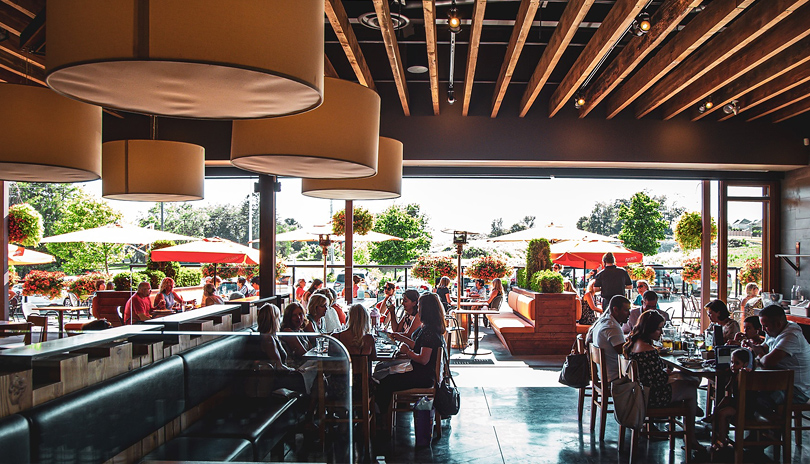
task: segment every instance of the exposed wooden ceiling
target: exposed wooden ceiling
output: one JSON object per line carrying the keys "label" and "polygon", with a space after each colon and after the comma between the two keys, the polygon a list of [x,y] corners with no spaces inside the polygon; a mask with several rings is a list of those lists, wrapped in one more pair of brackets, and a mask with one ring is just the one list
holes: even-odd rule
{"label": "exposed wooden ceiling", "polygon": [[[810,0],[456,0],[462,20],[462,32],[456,35],[455,84],[463,113],[501,117],[515,109],[501,106],[507,93],[520,97],[517,113],[507,115],[524,117],[531,112],[553,117],[579,94],[585,99],[578,116],[612,118],[623,112],[631,117],[668,119],[680,115],[696,120],[770,120],[777,123],[810,112]],[[375,89],[383,82],[396,88],[396,103],[407,116],[417,107],[428,107],[438,117],[445,102],[450,68],[450,33],[447,27],[447,16],[452,0],[325,0],[326,74],[354,81]],[[37,27],[37,16],[44,10],[45,0],[0,0],[0,27],[8,32],[8,38],[0,42],[0,81],[45,83],[45,56],[30,51],[44,40],[44,27]],[[652,15],[652,28],[646,35],[636,36],[629,29],[637,15],[643,11]],[[370,13],[380,18],[381,30],[368,27],[357,18]],[[409,61],[419,60],[429,71],[423,75],[408,72]],[[396,31],[391,22],[392,15],[408,17],[409,26]],[[429,86],[429,101],[421,101],[426,92],[408,92],[412,86]],[[736,101],[736,113],[725,113],[724,106]],[[710,98],[714,107],[702,105]]]}

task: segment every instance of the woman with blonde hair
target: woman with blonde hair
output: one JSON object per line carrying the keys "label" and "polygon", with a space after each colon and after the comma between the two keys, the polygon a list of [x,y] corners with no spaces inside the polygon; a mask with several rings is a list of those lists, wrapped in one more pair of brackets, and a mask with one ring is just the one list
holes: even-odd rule
{"label": "woman with blonde hair", "polygon": [[436,289],[436,293],[446,312],[452,305],[450,298],[450,291],[449,286],[451,282],[449,276],[442,276]]}
{"label": "woman with blonde hair", "polygon": [[369,355],[374,356],[376,352],[374,337],[369,333],[370,321],[370,315],[363,305],[359,304],[353,304],[349,311],[348,325],[346,329],[334,335],[346,347],[350,354],[355,355]]}
{"label": "woman with blonde hair", "polygon": [[304,393],[308,393],[303,375],[297,370],[287,366],[287,353],[281,343],[277,334],[280,330],[281,313],[278,307],[272,304],[266,303],[259,310],[257,316],[257,322],[261,348],[267,357],[270,365],[274,371],[274,388],[287,388]]}
{"label": "woman with blonde hair", "polygon": [[493,279],[492,284],[492,289],[489,296],[487,303],[487,307],[493,310],[499,310],[501,305],[503,301],[504,295],[503,284],[501,279]]}
{"label": "woman with blonde hair", "polygon": [[309,297],[307,305],[307,318],[308,320],[304,328],[304,332],[327,333],[324,327],[324,319],[330,303],[327,297],[324,295],[316,293]]}
{"label": "woman with blonde hair", "polygon": [[212,283],[206,283],[203,289],[203,306],[209,306],[213,305],[224,304],[223,300],[220,296],[216,295],[216,289]]}
{"label": "woman with blonde hair", "polygon": [[181,307],[184,302],[183,298],[177,293],[173,291],[175,284],[174,279],[167,277],[162,280],[159,288],[159,292],[154,299],[154,309],[172,309],[176,305]]}
{"label": "woman with blonde hair", "polygon": [[597,302],[595,295],[594,284],[594,279],[592,279],[588,282],[586,290],[581,299],[581,314],[577,323],[585,325],[592,325],[599,317],[602,314],[603,310]]}

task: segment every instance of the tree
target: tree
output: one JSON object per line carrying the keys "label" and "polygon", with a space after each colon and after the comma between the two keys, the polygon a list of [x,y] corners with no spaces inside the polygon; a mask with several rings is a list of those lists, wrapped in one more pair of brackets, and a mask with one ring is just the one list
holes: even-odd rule
{"label": "tree", "polygon": [[492,221],[491,226],[491,231],[488,237],[495,237],[500,236],[505,234],[506,232],[503,227],[503,218],[499,218]]}
{"label": "tree", "polygon": [[523,216],[525,217],[510,227],[509,233],[512,233],[533,228],[535,223],[536,217],[534,216]]}
{"label": "tree", "polygon": [[659,203],[651,198],[645,192],[638,192],[631,198],[629,206],[622,206],[619,212],[619,219],[624,222],[618,237],[623,240],[626,247],[647,255],[655,254],[659,247],[659,241],[664,239],[667,226],[666,222],[662,217]]}
{"label": "tree", "polygon": [[667,204],[668,199],[666,195],[661,195],[659,196],[653,196],[652,199],[658,202],[661,206],[660,210],[663,218],[667,225],[665,232],[666,236],[672,236],[674,232],[671,225],[686,211],[686,207],[679,206],[674,202],[670,205]]}
{"label": "tree", "polygon": [[[55,235],[98,227],[114,223],[122,218],[122,214],[108,205],[106,201],[95,198],[83,192],[78,192],[63,208],[63,213],[61,218],[53,227]],[[115,244],[89,243],[48,243],[48,251],[63,260],[63,268],[66,273],[77,274],[87,271],[97,271],[103,265],[106,273],[109,273],[108,262],[122,259],[124,246]]]}
{"label": "tree", "polygon": [[432,237],[428,230],[428,217],[420,212],[419,204],[409,204],[405,206],[393,205],[378,215],[375,220],[374,231],[393,235],[404,239],[400,241],[388,241],[371,244],[370,251],[370,259],[381,264],[398,265],[404,264],[415,260],[421,252],[428,251]]}
{"label": "tree", "polygon": [[628,205],[629,201],[625,199],[616,199],[613,203],[601,202],[596,203],[590,215],[581,217],[577,222],[577,226],[579,229],[594,233],[609,236],[614,236],[621,231],[622,224],[618,214],[622,206]]}
{"label": "tree", "polygon": [[[209,214],[202,208],[196,208],[190,203],[168,203],[164,205],[164,230],[179,234],[196,237],[204,237],[206,224],[209,222]],[[145,216],[141,216],[138,221],[141,227],[150,227],[159,230],[161,222],[160,213],[160,204],[156,203],[153,207],[149,209]]]}

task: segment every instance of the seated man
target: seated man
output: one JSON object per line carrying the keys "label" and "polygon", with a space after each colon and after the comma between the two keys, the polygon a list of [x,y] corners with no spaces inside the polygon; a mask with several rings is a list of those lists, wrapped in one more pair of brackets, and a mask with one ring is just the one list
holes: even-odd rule
{"label": "seated man", "polygon": [[253,276],[251,280],[251,284],[254,289],[256,293],[254,294],[258,295],[260,292],[260,280],[259,276]]}
{"label": "seated man", "polygon": [[642,303],[641,307],[634,307],[631,309],[629,319],[622,327],[624,333],[629,334],[632,329],[636,324],[641,314],[649,310],[655,310],[659,312],[665,321],[670,321],[670,317],[668,313],[659,309],[658,302],[658,296],[656,292],[650,290],[643,292],[641,303]]}
{"label": "seated man", "polygon": [[475,286],[472,290],[470,296],[474,297],[483,298],[487,298],[487,292],[485,286],[484,280],[478,278],[475,282]]}
{"label": "seated man", "polygon": [[151,290],[149,282],[142,282],[138,284],[137,292],[125,303],[123,324],[128,325],[150,319],[150,311],[153,306],[149,297]]}
{"label": "seated man", "polygon": [[625,337],[621,327],[629,318],[631,304],[628,299],[617,294],[609,302],[608,310],[591,326],[586,337],[586,343],[591,343],[605,352],[604,363],[608,378],[611,382],[619,377],[618,355],[622,355]]}
{"label": "seated man", "polygon": [[251,297],[256,295],[256,290],[249,284],[244,276],[240,276],[238,279],[238,286],[237,291],[245,297]]}
{"label": "seated man", "polygon": [[[742,343],[744,347],[751,349],[764,369],[789,369],[794,371],[794,403],[806,403],[810,398],[810,345],[804,337],[801,327],[796,323],[787,321],[784,309],[778,305],[770,305],[762,310],[759,315],[760,321],[766,334],[764,343],[757,345],[747,340]],[[785,400],[783,392],[777,391],[770,395],[758,399],[764,411],[774,410],[777,405],[783,404]]]}

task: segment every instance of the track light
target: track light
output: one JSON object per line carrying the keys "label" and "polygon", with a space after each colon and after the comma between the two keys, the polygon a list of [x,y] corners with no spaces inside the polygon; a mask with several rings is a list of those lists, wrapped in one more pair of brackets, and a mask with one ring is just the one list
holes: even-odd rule
{"label": "track light", "polygon": [[448,11],[448,26],[451,33],[455,34],[461,32],[461,19],[459,15],[458,10],[455,5],[455,0],[454,0],[451,7]]}
{"label": "track light", "polygon": [[455,99],[453,86],[452,85],[448,88],[447,95],[447,100],[450,105],[454,104],[456,100]]}
{"label": "track light", "polygon": [[739,108],[738,104],[738,100],[732,100],[731,102],[723,106],[722,110],[726,115],[732,114],[736,116],[738,114]]}
{"label": "track light", "polygon": [[706,98],[706,99],[699,107],[698,109],[699,113],[703,114],[704,113],[708,110],[712,109],[713,107],[712,97],[710,96]]}
{"label": "track light", "polygon": [[631,29],[633,33],[637,36],[641,36],[649,32],[652,26],[650,15],[645,12],[641,12],[636,18],[631,25]]}
{"label": "track light", "polygon": [[581,109],[586,103],[586,102],[585,98],[581,95],[577,94],[574,98],[574,105],[576,109]]}

